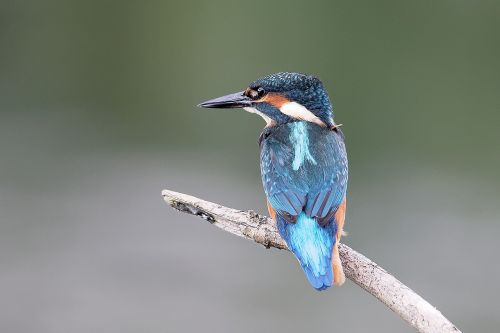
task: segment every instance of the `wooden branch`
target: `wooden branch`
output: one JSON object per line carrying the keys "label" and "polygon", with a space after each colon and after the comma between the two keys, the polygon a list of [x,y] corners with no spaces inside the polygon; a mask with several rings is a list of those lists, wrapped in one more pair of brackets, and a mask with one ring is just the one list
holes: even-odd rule
{"label": "wooden branch", "polygon": [[[362,288],[378,299],[418,331],[423,333],[438,332],[461,332],[434,307],[374,262],[344,244],[339,244],[339,252],[346,276]],[[163,190],[162,194],[166,202],[174,208],[182,212],[198,216],[221,229],[263,245],[267,248],[275,248],[288,250],[287,246],[278,233],[274,221],[264,216],[259,215],[252,211],[242,211],[226,207],[184,194],[167,190]]]}

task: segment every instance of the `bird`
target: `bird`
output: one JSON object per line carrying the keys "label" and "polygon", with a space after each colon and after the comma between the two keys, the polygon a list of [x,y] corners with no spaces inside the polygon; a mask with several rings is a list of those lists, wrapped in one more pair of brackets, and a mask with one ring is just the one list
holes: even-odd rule
{"label": "bird", "polygon": [[319,291],[325,290],[334,285],[338,286],[344,284],[345,276],[339,254],[339,242],[343,232],[346,209],[346,197],[348,177],[348,163],[343,133],[339,125],[334,122],[333,105],[321,80],[314,76],[300,73],[282,72],[261,77],[253,82],[244,90],[200,103],[198,107],[209,108],[239,108],[262,117],[267,122],[259,137],[261,177],[267,201],[267,207],[270,215],[275,222],[279,233],[297,259],[312,287]]}

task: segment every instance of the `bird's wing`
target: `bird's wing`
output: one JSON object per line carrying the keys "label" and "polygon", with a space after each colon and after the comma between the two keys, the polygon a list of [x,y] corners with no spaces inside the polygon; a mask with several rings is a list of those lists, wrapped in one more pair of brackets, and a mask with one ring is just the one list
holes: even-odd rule
{"label": "bird's wing", "polygon": [[269,203],[276,213],[288,219],[292,219],[301,213],[306,203],[307,193],[307,189],[302,188],[294,184],[292,172],[286,166],[290,160],[292,152],[291,148],[284,145],[274,144],[271,142],[264,142],[261,151],[261,170],[264,189]]}
{"label": "bird's wing", "polygon": [[345,197],[347,185],[347,161],[344,143],[341,134],[334,131],[324,132],[309,132],[311,158],[305,161],[303,165],[296,170],[293,165],[294,156],[296,152],[293,147],[284,140],[265,140],[261,147],[261,167],[263,184],[269,203],[280,216],[293,223],[298,215],[303,211],[310,217],[315,217],[320,224],[327,223],[332,220],[335,213]]}

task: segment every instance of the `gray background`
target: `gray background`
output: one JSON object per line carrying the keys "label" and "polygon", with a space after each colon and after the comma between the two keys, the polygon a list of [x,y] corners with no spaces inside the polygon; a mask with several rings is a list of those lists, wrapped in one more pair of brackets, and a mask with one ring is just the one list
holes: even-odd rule
{"label": "gray background", "polygon": [[238,110],[202,110],[195,107],[200,101],[245,88],[254,78],[277,71],[299,71],[319,75],[332,95],[338,123],[344,124],[350,161],[350,181],[345,242],[382,265],[440,309],[465,332],[496,331],[500,325],[498,302],[500,270],[493,255],[498,255],[499,216],[500,118],[500,3],[496,1],[328,1],[320,2],[220,1],[200,2],[134,1],[1,1],[0,10],[0,332],[163,332],[190,331],[251,332],[257,331],[320,332],[412,332],[403,321],[351,282],[322,294],[314,291],[308,285],[294,258],[288,253],[263,248],[223,232],[202,221],[173,211],[163,203],[159,192],[164,188],[185,192],[234,207],[265,212],[265,201],[260,182],[257,139],[264,122],[257,117]]}

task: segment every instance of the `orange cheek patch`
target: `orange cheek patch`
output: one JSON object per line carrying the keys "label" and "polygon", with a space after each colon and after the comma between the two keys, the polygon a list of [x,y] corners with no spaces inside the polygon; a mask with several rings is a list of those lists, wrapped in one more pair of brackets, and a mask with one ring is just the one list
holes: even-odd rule
{"label": "orange cheek patch", "polygon": [[285,104],[291,101],[287,99],[287,98],[281,95],[270,93],[266,95],[261,99],[256,102],[266,102],[270,104],[279,109]]}

